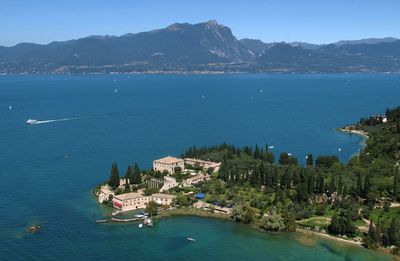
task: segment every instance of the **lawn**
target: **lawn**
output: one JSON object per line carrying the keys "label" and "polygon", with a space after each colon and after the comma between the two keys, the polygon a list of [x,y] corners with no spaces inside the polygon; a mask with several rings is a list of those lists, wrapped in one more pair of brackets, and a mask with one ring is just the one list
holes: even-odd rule
{"label": "lawn", "polygon": [[390,208],[389,211],[385,211],[383,208],[377,209],[372,210],[370,214],[370,220],[372,217],[372,219],[375,224],[378,220],[378,219],[384,224],[390,224],[392,218],[397,216],[398,218],[400,215],[400,208],[398,207],[394,207],[396,208]]}

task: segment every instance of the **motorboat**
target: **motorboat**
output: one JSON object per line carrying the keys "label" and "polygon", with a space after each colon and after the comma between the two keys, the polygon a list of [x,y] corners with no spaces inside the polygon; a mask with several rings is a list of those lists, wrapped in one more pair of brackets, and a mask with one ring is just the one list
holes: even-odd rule
{"label": "motorboat", "polygon": [[188,237],[187,240],[194,242],[196,241],[194,238]]}
{"label": "motorboat", "polygon": [[153,223],[151,218],[147,218],[144,220],[144,224],[148,226],[153,227]]}
{"label": "motorboat", "polygon": [[39,231],[41,227],[41,225],[39,224],[35,224],[37,225],[33,225],[27,228],[26,231],[29,233],[35,233]]}
{"label": "motorboat", "polygon": [[33,125],[38,123],[38,121],[34,119],[29,119],[25,122],[28,124],[29,124]]}

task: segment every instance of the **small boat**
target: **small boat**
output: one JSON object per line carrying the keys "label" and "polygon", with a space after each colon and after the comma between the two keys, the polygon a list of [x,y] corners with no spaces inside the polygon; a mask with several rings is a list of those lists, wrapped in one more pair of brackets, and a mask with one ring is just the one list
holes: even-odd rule
{"label": "small boat", "polygon": [[188,237],[187,240],[194,242],[196,241],[194,238]]}
{"label": "small boat", "polygon": [[33,125],[38,123],[38,121],[34,119],[29,119],[25,122],[28,124],[29,124]]}
{"label": "small boat", "polygon": [[97,224],[109,222],[111,220],[104,219],[102,220],[97,220],[96,222]]}
{"label": "small boat", "polygon": [[292,156],[292,153],[289,153],[286,155],[291,156]]}
{"label": "small boat", "polygon": [[338,151],[341,152],[341,148],[338,148]]}
{"label": "small boat", "polygon": [[39,231],[41,227],[41,225],[39,224],[35,224],[37,225],[33,225],[27,228],[26,231],[30,233],[35,233]]}
{"label": "small boat", "polygon": [[133,215],[137,218],[144,218],[148,216],[148,213],[147,213],[143,211],[139,212],[140,213]]}
{"label": "small boat", "polygon": [[10,104],[9,109],[10,110],[12,110],[12,106]]}
{"label": "small boat", "polygon": [[273,149],[275,147],[273,146],[268,146],[268,149]]}
{"label": "small boat", "polygon": [[140,228],[144,227],[142,226],[144,225],[140,223],[138,226]]}
{"label": "small boat", "polygon": [[151,219],[152,218],[147,218],[144,220],[144,224],[148,226],[153,227],[153,223]]}

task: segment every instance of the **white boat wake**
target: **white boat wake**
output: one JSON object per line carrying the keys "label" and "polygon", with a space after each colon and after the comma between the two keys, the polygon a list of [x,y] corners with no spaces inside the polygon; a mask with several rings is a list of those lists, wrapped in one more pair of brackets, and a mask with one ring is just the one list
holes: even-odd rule
{"label": "white boat wake", "polygon": [[88,117],[75,117],[73,118],[65,118],[59,119],[45,120],[41,120],[29,119],[25,122],[28,124],[33,125],[49,123],[55,122],[66,121],[82,119],[90,118]]}

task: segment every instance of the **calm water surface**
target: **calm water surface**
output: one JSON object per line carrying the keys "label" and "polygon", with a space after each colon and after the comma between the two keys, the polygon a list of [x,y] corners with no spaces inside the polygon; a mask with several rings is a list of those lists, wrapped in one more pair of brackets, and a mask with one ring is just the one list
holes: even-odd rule
{"label": "calm water surface", "polygon": [[[274,153],[290,152],[303,162],[307,153],[316,155],[333,154],[345,161],[361,147],[362,138],[335,132],[336,128],[356,121],[362,116],[384,112],[387,107],[400,105],[400,76],[372,75],[144,75],[99,76],[0,76],[0,204],[2,208],[0,219],[0,260],[56,260],[116,258],[173,260],[187,258],[198,260],[209,259],[241,260],[245,259],[308,260],[374,260],[385,258],[361,248],[337,246],[331,242],[320,241],[313,247],[302,246],[289,235],[269,235],[231,222],[189,217],[170,218],[160,221],[155,229],[147,229],[128,224],[116,224],[96,225],[94,221],[109,211],[98,205],[90,193],[92,187],[108,178],[111,162],[117,161],[123,174],[128,163],[138,162],[141,167],[149,168],[153,159],[166,155],[178,155],[190,145],[213,145],[224,141],[238,146],[260,144],[275,145]],[[33,235],[25,235],[24,227],[36,222],[44,223],[43,230]],[[44,120],[72,119],[29,126],[24,123],[29,118]],[[186,239],[190,235],[198,240],[191,244]]]}

